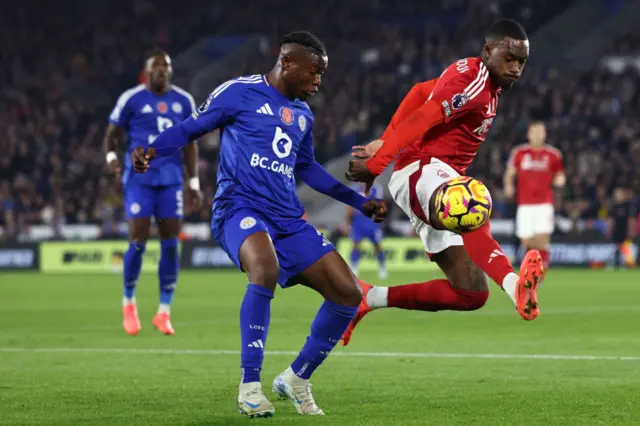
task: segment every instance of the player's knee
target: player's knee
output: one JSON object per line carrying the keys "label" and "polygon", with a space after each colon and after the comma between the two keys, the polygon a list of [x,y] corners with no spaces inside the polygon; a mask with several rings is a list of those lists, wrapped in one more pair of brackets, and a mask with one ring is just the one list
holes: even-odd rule
{"label": "player's knee", "polygon": [[256,260],[243,267],[247,273],[248,278],[251,283],[263,286],[273,290],[277,283],[280,272],[280,268],[277,259],[272,259],[265,256],[264,258]]}
{"label": "player's knee", "polygon": [[488,288],[487,291],[473,291],[467,292],[464,296],[465,310],[471,311],[481,309],[486,303],[488,299],[489,295]]}
{"label": "player's knee", "polygon": [[341,304],[347,306],[358,306],[362,300],[363,294],[361,289],[355,278],[347,279],[335,286],[337,295],[336,300],[332,300],[333,302]]}
{"label": "player's knee", "polygon": [[452,288],[476,292],[489,292],[488,281],[486,274],[474,265],[473,265],[469,271],[465,274],[456,274],[455,278],[451,279],[450,280]]}

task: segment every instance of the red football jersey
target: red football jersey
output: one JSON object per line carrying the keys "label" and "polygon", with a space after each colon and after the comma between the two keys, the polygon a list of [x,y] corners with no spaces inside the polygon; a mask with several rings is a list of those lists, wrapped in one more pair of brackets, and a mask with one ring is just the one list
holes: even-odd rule
{"label": "red football jersey", "polygon": [[557,149],[546,145],[540,148],[534,148],[527,144],[515,147],[512,151],[508,162],[508,166],[513,167],[517,170],[516,187],[517,194],[516,201],[518,205],[542,204],[553,203],[554,199],[554,195],[552,185],[553,179],[556,174],[563,171],[562,153]]}
{"label": "red football jersey", "polygon": [[448,164],[460,174],[464,174],[485,138],[485,134],[490,128],[496,114],[498,99],[501,89],[492,84],[487,69],[478,56],[459,60],[447,68],[436,82],[428,100],[434,100],[441,106],[445,117],[443,123],[432,128],[419,140],[406,147],[396,160],[394,170],[399,170],[418,160],[436,158]]}

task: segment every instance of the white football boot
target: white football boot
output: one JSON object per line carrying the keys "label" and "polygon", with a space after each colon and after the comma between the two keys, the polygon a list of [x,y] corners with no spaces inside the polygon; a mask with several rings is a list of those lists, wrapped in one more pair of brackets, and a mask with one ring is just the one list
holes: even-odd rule
{"label": "white football boot", "polygon": [[324,412],[315,403],[311,390],[311,385],[308,380],[302,379],[295,375],[290,366],[274,379],[272,388],[273,392],[278,394],[281,399],[288,399],[294,406],[300,415],[324,415]]}
{"label": "white football boot", "polygon": [[272,403],[267,399],[262,390],[260,382],[251,382],[249,383],[241,383],[239,389],[239,394],[237,402],[239,412],[251,418],[260,417],[271,417],[275,414],[275,409]]}

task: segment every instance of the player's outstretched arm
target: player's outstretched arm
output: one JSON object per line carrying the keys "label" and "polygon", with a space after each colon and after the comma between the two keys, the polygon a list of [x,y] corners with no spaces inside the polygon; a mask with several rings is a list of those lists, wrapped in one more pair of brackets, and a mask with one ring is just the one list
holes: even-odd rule
{"label": "player's outstretched arm", "polygon": [[366,198],[342,183],[336,179],[330,174],[318,163],[314,161],[310,163],[304,163],[296,165],[295,172],[296,177],[304,182],[315,190],[352,207],[362,212],[366,215],[373,218],[377,222],[382,221],[386,216],[386,208],[383,203],[376,200]]}

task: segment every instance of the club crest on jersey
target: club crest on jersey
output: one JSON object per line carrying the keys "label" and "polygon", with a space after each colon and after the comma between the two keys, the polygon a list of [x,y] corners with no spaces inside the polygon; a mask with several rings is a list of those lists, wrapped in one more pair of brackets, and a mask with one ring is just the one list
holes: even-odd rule
{"label": "club crest on jersey", "polygon": [[178,114],[182,113],[183,109],[182,105],[180,103],[176,102],[172,103],[172,111],[177,114]]}
{"label": "club crest on jersey", "polygon": [[279,112],[281,119],[284,124],[289,125],[293,124],[293,112],[288,107],[284,106],[280,108]]}
{"label": "club crest on jersey", "polygon": [[248,216],[241,220],[240,225],[241,230],[246,230],[251,228],[255,226],[257,222],[255,218]]}
{"label": "club crest on jersey", "polygon": [[141,208],[140,204],[136,203],[133,203],[130,207],[130,213],[135,215],[136,214],[140,213],[141,209]]}
{"label": "club crest on jersey", "polygon": [[453,96],[451,104],[453,108],[453,109],[457,110],[463,107],[468,101],[468,96],[464,93],[460,93]]}
{"label": "club crest on jersey", "polygon": [[166,103],[164,102],[159,102],[157,105],[157,109],[159,113],[164,114],[166,114],[168,110],[168,107]]}
{"label": "club crest on jersey", "polygon": [[298,119],[298,124],[301,131],[301,132],[305,132],[306,128],[306,118],[302,115],[300,115]]}
{"label": "club crest on jersey", "polygon": [[450,177],[449,173],[446,172],[446,171],[439,169],[437,171],[437,175],[442,178],[446,179]]}

